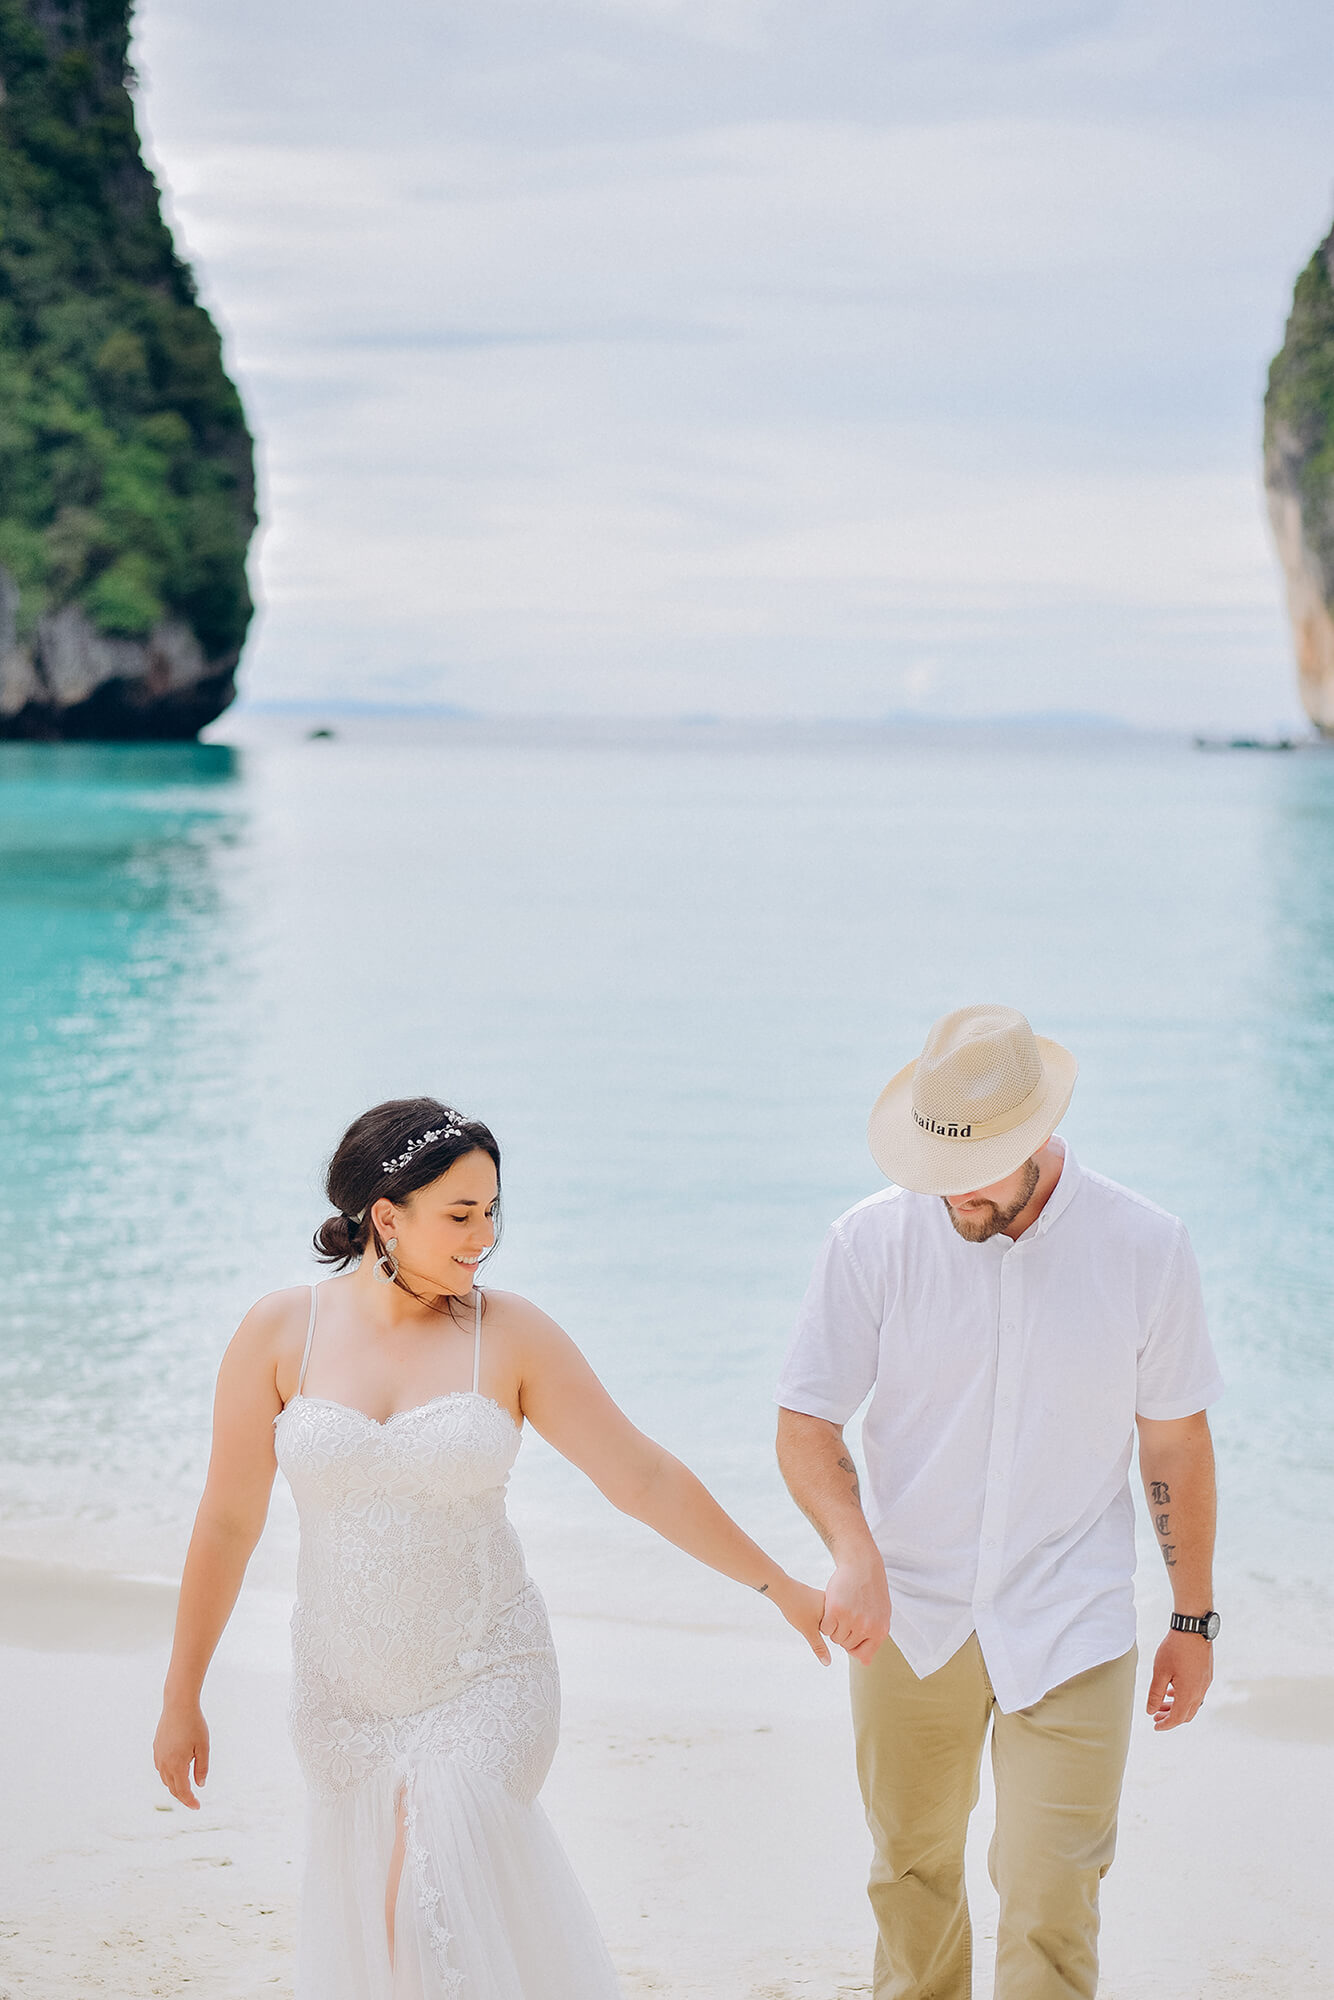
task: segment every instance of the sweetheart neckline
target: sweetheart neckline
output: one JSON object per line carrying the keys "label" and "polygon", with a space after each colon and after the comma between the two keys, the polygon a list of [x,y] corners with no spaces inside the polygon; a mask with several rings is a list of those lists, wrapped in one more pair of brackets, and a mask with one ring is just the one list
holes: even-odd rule
{"label": "sweetheart neckline", "polygon": [[301,1391],[296,1392],[283,1406],[274,1419],[275,1425],[295,1403],[302,1402],[337,1409],[357,1417],[378,1430],[386,1430],[400,1418],[416,1414],[453,1400],[471,1398],[489,1406],[504,1418],[518,1437],[522,1438],[522,1426],[515,1421],[511,1412],[493,1398],[473,1389],[460,1389],[444,1393],[425,1402],[393,1412],[385,1419],[378,1419],[358,1407],[334,1399],[307,1395]]}

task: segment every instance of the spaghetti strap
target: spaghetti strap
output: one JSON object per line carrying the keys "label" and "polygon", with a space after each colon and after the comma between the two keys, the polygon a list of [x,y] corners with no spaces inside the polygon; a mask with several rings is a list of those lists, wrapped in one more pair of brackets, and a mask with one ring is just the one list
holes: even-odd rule
{"label": "spaghetti strap", "polygon": [[482,1293],[480,1287],[475,1287],[476,1298],[475,1317],[474,1363],[472,1390],[474,1394],[479,1394],[480,1376],[482,1321]]}
{"label": "spaghetti strap", "polygon": [[306,1340],[298,1379],[297,1392],[298,1397],[302,1393],[312,1347],[316,1321],[318,1298],[318,1282],[310,1285],[310,1310]]}

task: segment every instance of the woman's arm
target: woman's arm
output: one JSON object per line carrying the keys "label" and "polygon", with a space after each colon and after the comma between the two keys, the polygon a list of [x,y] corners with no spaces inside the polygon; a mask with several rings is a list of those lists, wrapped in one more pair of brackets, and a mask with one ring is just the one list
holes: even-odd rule
{"label": "woman's arm", "polygon": [[265,1523],[276,1465],[272,1422],[283,1405],[276,1386],[277,1346],[290,1318],[282,1294],[261,1301],[243,1320],[222,1361],[217,1384],[210,1465],[183,1571],[172,1653],[164,1689],[163,1710],[154,1745],[155,1765],[172,1796],[193,1809],[200,1804],[189,1779],[202,1787],[208,1774],[209,1737],[199,1704],[204,1677],[239,1593],[245,1569]]}
{"label": "woman's arm", "polygon": [[[1212,1566],[1217,1511],[1214,1456],[1207,1414],[1203,1411],[1172,1422],[1138,1418],[1140,1470],[1157,1538],[1171,1582],[1175,1611],[1198,1618],[1214,1608]],[[1189,1723],[1204,1701],[1213,1673],[1212,1642],[1198,1634],[1170,1631],[1157,1651],[1147,1706],[1157,1731]]]}
{"label": "woman's arm", "polygon": [[793,1579],[741,1530],[693,1473],[675,1457],[636,1428],[615,1403],[574,1343],[545,1315],[526,1305],[522,1314],[520,1403],[524,1414],[542,1436],[589,1477],[616,1508],[641,1521],[701,1563],[770,1597],[823,1663],[830,1657],[819,1631],[823,1608],[823,1594]]}

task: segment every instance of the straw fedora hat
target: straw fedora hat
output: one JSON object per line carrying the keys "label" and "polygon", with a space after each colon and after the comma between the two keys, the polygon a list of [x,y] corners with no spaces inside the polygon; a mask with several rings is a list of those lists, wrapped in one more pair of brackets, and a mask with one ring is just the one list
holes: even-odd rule
{"label": "straw fedora hat", "polygon": [[881,1093],[869,1117],[868,1142],[875,1161],[889,1179],[907,1190],[944,1196],[967,1193],[1003,1180],[1020,1167],[1049,1136],[1068,1107],[1078,1071],[1074,1057],[1058,1043],[1035,1035],[1023,1013],[1001,1005],[973,1005],[945,1015],[930,1030],[921,1057],[897,1073]]}

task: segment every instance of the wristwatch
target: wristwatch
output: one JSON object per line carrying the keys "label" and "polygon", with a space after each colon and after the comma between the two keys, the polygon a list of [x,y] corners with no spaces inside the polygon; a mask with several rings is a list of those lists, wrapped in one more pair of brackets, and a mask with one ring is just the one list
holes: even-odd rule
{"label": "wristwatch", "polygon": [[1221,1625],[1220,1615],[1212,1610],[1200,1616],[1189,1616],[1175,1612],[1171,1615],[1170,1624],[1172,1630],[1199,1635],[1211,1642],[1216,1638]]}

